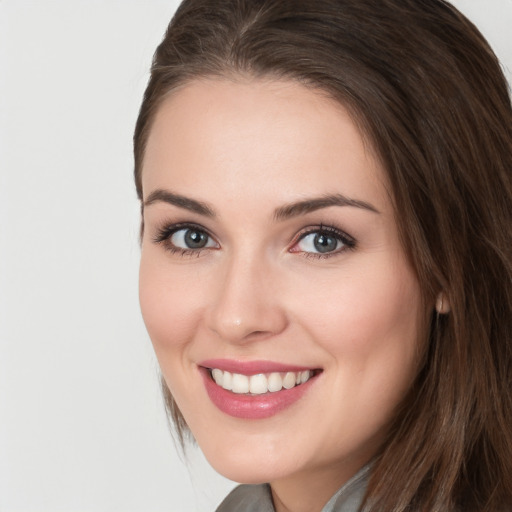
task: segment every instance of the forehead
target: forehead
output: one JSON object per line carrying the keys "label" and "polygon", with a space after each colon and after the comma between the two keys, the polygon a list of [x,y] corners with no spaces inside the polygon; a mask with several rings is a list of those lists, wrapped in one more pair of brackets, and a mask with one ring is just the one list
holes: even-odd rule
{"label": "forehead", "polygon": [[362,193],[383,196],[386,182],[384,172],[372,149],[362,136],[356,124],[343,106],[320,92],[290,81],[262,80],[233,80],[196,80],[169,95],[158,110],[149,136],[143,169],[143,185],[145,197],[152,189],[164,186],[198,190],[199,195],[205,185],[209,191],[220,190],[231,195],[253,195],[259,189],[268,191],[269,182],[273,188],[289,195],[286,199],[294,199],[305,193],[326,194],[336,188],[346,194],[358,195]]}

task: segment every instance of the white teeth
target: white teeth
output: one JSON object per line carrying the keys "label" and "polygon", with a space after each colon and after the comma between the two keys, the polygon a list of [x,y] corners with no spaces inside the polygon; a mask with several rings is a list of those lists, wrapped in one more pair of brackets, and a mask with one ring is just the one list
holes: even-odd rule
{"label": "white teeth", "polygon": [[250,393],[255,394],[262,394],[268,391],[267,383],[267,379],[264,374],[257,374],[259,375],[254,375],[250,377],[249,382],[249,389]]}
{"label": "white teeth", "polygon": [[213,369],[212,372],[212,376],[215,381],[218,385],[222,385],[223,375],[223,374],[222,370],[217,369]]}
{"label": "white teeth", "polygon": [[291,372],[287,372],[283,380],[283,386],[285,389],[289,389],[293,388],[296,384],[296,377],[295,373]]}
{"label": "white teeth", "polygon": [[223,372],[222,384],[221,384],[223,388],[227,390],[231,390],[232,388],[232,374],[229,372]]}
{"label": "white teeth", "polygon": [[232,381],[232,392],[239,394],[244,394],[249,392],[249,380],[248,376],[240,374],[233,374]]}
{"label": "white teeth", "polygon": [[267,386],[269,392],[276,392],[281,390],[283,386],[283,381],[281,375],[278,373],[271,373],[268,378],[268,382]]}
{"label": "white teeth", "polygon": [[277,392],[283,389],[290,389],[298,385],[303,384],[308,381],[313,374],[311,370],[307,370],[296,372],[288,372],[284,373],[274,372],[267,374],[259,374],[248,376],[242,374],[232,373],[215,368],[211,370],[212,377],[216,384],[236,394],[252,394],[256,395],[271,392]]}

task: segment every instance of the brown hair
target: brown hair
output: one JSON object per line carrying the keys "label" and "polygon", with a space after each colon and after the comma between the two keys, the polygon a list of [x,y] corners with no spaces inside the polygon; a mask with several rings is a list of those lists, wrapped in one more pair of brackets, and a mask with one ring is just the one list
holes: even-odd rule
{"label": "brown hair", "polygon": [[[231,77],[239,74],[293,80],[327,93],[347,107],[378,154],[388,174],[403,245],[416,273],[427,304],[442,290],[452,309],[448,315],[432,315],[429,343],[418,378],[400,408],[374,466],[367,497],[373,508],[382,512],[459,510],[495,512],[512,504],[512,111],[508,87],[495,55],[475,26],[444,0],[185,0],[179,7],[156,54],[134,134],[136,192],[142,198],[141,176],[146,142],[154,115],[165,96],[188,81],[203,77]],[[166,387],[166,402],[181,439],[187,427]]]}

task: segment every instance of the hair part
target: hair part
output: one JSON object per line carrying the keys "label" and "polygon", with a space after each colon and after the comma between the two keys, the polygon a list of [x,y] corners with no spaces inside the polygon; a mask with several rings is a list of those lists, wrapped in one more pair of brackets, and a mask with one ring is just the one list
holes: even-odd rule
{"label": "hair part", "polygon": [[[327,94],[347,108],[386,169],[403,246],[419,280],[426,304],[432,304],[430,339],[417,380],[400,407],[376,461],[366,501],[380,511],[433,510],[496,511],[512,504],[512,113],[509,90],[497,59],[477,28],[445,0],[186,0],[180,5],[156,53],[134,134],[135,178],[138,197],[143,198],[142,179],[145,148],[156,112],[167,96],[191,81],[206,78],[237,78],[291,80]],[[181,441],[188,428],[166,386],[166,405]],[[440,290],[448,299],[452,310],[446,315],[436,315],[433,305]]]}

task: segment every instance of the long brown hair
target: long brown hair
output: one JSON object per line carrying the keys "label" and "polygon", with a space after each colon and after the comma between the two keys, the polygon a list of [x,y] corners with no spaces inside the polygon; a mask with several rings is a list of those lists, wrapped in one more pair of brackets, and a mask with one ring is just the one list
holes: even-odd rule
{"label": "long brown hair", "polygon": [[[293,80],[330,95],[347,107],[387,170],[403,246],[416,273],[427,304],[442,292],[451,305],[449,314],[432,314],[429,342],[420,372],[412,389],[401,405],[374,466],[366,501],[380,512],[461,510],[496,512],[512,505],[512,112],[509,90],[497,59],[478,29],[446,1],[440,0],[185,0],[179,7],[156,54],[134,134],[135,178],[138,196],[142,199],[141,177],[145,148],[154,115],[165,96],[189,81],[202,77],[243,75]],[[187,426],[166,387],[166,403],[181,438]]]}

